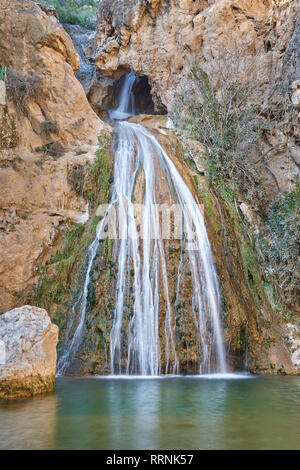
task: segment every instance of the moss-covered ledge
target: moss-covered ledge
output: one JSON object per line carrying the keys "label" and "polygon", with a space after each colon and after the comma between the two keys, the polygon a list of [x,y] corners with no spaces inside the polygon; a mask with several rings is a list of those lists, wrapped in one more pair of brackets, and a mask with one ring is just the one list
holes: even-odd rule
{"label": "moss-covered ledge", "polygon": [[15,379],[0,381],[0,399],[5,400],[20,399],[30,397],[34,395],[50,392],[54,390],[55,382],[55,373],[45,377],[38,375],[32,375],[25,378],[21,381],[17,379]]}

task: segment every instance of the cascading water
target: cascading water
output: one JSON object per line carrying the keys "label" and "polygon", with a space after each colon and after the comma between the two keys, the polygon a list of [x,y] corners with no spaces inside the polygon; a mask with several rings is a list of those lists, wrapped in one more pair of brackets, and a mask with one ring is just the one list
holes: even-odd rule
{"label": "cascading water", "polygon": [[[91,245],[89,246],[87,254],[87,269],[84,282],[84,286],[77,301],[73,306],[71,320],[65,335],[62,347],[62,352],[58,360],[57,367],[57,375],[64,375],[70,364],[81,343],[85,320],[87,303],[88,289],[91,268],[96,255],[99,244],[99,236],[103,229],[103,226],[105,219],[103,221],[97,228],[97,234]],[[77,311],[80,313],[77,315]],[[75,324],[77,319],[77,325]]]}
{"label": "cascading water", "polygon": [[[191,192],[176,167],[154,135],[141,125],[127,122],[117,122],[115,128],[116,144],[114,178],[111,201],[98,228],[96,237],[88,251],[88,266],[82,294],[73,308],[72,320],[65,338],[65,346],[58,363],[58,374],[65,373],[79,347],[84,327],[86,311],[88,286],[91,268],[96,254],[99,239],[106,236],[105,232],[112,209],[118,214],[116,225],[119,234],[114,241],[113,251],[117,266],[116,289],[112,326],[110,334],[110,368],[112,374],[128,374],[157,376],[163,373],[177,373],[181,370],[178,355],[178,344],[180,333],[176,318],[176,313],[186,281],[185,271],[188,266],[191,283],[190,309],[193,317],[192,327],[198,347],[198,373],[226,372],[225,355],[220,317],[220,292],[212,253],[202,213]],[[169,201],[179,209],[178,241],[180,248],[180,257],[177,267],[177,278],[175,288],[175,299],[171,299],[169,274],[170,262],[166,246],[168,242],[162,237],[163,227],[161,209],[161,186],[165,186]],[[123,119],[134,113],[132,92],[135,76],[133,72],[125,77],[118,108],[110,113],[110,118]],[[79,307],[79,318],[75,327],[76,318],[75,311]],[[130,315],[124,312],[130,304],[132,309]]]}
{"label": "cascading water", "polygon": [[109,118],[117,120],[125,119],[134,114],[134,109],[135,105],[134,100],[134,96],[132,90],[136,77],[135,73],[132,71],[127,75],[125,76],[123,85],[120,93],[118,106],[116,109],[109,111]]}
{"label": "cascading water", "polygon": [[[192,275],[194,291],[192,299],[192,308],[199,314],[195,319],[195,327],[198,331],[202,356],[200,371],[209,373],[212,351],[215,346],[217,358],[217,367],[220,371],[225,372],[225,359],[219,315],[220,307],[220,299],[217,276],[215,271],[211,249],[202,214],[191,192],[161,145],[153,135],[141,125],[123,122],[117,124],[116,130],[118,145],[116,152],[113,197],[121,207],[120,213],[124,213],[126,218],[118,248],[118,264],[117,291],[113,326],[111,332],[110,353],[112,373],[121,373],[121,342],[124,313],[125,294],[128,282],[128,273],[132,264],[134,269],[133,289],[134,293],[134,311],[128,327],[128,348],[126,372],[144,375],[158,375],[162,372],[160,362],[159,319],[160,310],[159,299],[163,295],[165,302],[165,372],[170,372],[169,361],[172,355],[172,372],[176,373],[179,367],[175,344],[175,332],[168,284],[167,258],[163,241],[161,237],[163,229],[160,222],[159,206],[155,195],[159,185],[157,168],[159,168],[167,181],[175,202],[180,208],[183,214],[185,232],[181,232],[181,250],[186,252]],[[144,197],[141,217],[137,219],[135,213],[134,190],[139,171],[143,171],[144,187]],[[180,263],[178,269],[178,293],[180,290]],[[193,243],[192,249],[188,249],[187,245]]]}

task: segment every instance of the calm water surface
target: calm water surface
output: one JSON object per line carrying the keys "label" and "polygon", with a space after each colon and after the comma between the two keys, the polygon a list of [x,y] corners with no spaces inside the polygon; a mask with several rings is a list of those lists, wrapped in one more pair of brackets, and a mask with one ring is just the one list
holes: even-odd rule
{"label": "calm water surface", "polygon": [[265,377],[230,379],[186,378],[177,378],[155,379],[75,378],[61,378],[57,380],[56,389],[54,393],[16,402],[0,402],[0,449],[300,449],[300,377]]}

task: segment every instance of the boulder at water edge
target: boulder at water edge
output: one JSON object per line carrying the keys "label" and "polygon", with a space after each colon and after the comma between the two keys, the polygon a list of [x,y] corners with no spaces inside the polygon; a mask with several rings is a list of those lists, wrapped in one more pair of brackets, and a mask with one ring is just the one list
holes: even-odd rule
{"label": "boulder at water edge", "polygon": [[0,399],[9,398],[18,398],[25,397],[52,390],[54,386],[57,354],[56,347],[58,340],[58,327],[52,323],[46,311],[40,308],[29,306],[23,306],[0,315]]}

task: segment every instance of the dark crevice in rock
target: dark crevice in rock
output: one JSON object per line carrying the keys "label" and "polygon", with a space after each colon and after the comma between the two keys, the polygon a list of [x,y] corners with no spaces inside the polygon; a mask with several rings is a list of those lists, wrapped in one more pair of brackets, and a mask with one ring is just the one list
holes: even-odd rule
{"label": "dark crevice in rock", "polygon": [[[162,104],[158,105],[153,99],[151,87],[147,76],[142,76],[136,75],[136,79],[132,89],[132,92],[134,96],[135,110],[135,114],[166,114],[166,109]],[[126,74],[114,81],[112,99],[110,108],[116,108],[122,87]]]}

